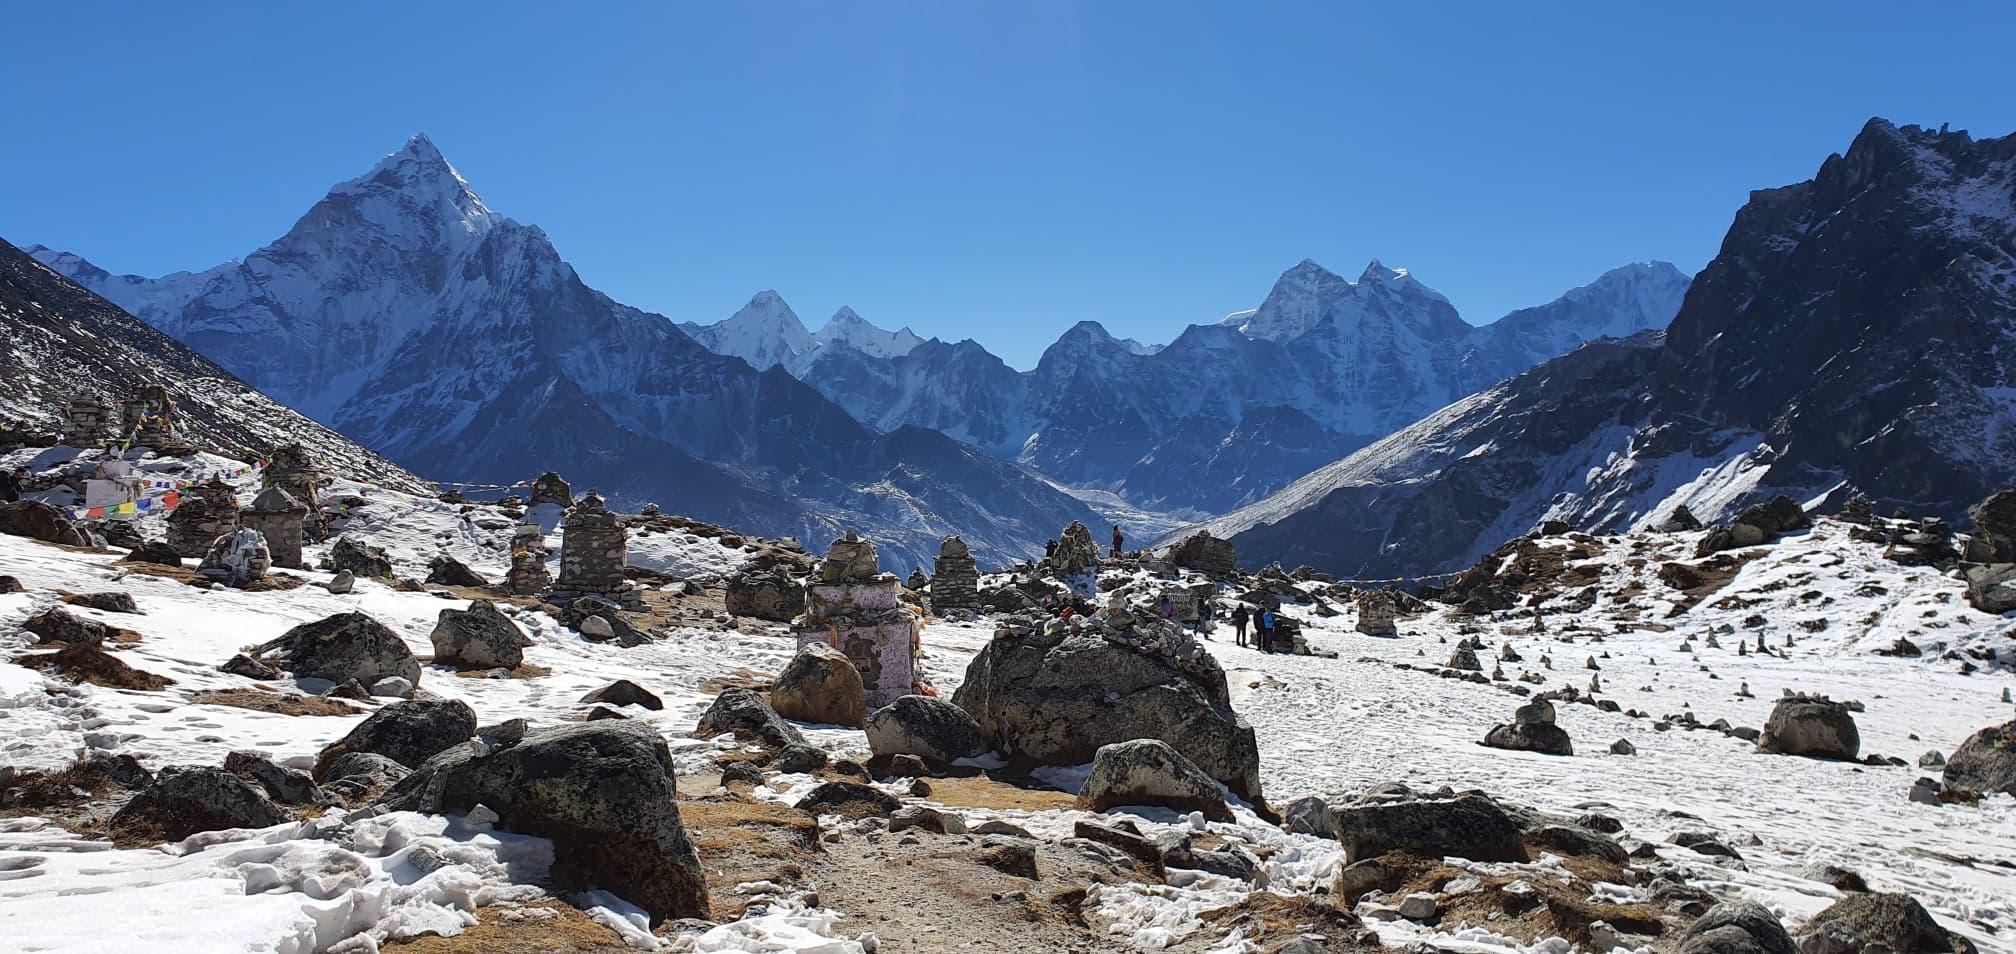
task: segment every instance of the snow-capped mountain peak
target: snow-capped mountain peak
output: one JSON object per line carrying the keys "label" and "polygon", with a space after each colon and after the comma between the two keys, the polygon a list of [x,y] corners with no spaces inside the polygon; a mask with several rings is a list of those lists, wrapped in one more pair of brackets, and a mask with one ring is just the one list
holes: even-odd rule
{"label": "snow-capped mountain peak", "polygon": [[882,329],[862,317],[850,307],[842,306],[813,337],[815,347],[845,345],[877,358],[892,358],[907,354],[924,341],[907,326],[893,332]]}
{"label": "snow-capped mountain peak", "polygon": [[764,290],[753,296],[748,303],[727,319],[710,326],[701,327],[693,336],[716,353],[740,357],[759,370],[787,363],[813,348],[815,343],[811,334],[797,315],[775,290]]}
{"label": "snow-capped mountain peak", "polygon": [[[333,186],[320,209],[332,203],[344,206],[344,211],[383,230],[391,237],[416,230],[431,231],[458,246],[478,241],[506,219],[490,210],[425,133],[418,133],[365,174]],[[315,218],[313,211],[302,223],[306,224]]]}

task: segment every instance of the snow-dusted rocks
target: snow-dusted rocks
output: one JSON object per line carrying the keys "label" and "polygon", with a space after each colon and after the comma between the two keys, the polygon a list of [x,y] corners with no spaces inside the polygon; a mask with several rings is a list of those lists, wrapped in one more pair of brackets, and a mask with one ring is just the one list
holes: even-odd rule
{"label": "snow-dusted rocks", "polygon": [[988,745],[973,717],[956,705],[936,698],[908,694],[887,706],[871,711],[867,717],[866,732],[872,754],[879,758],[901,755],[915,755],[932,765],[943,766],[961,759],[985,755]]}
{"label": "snow-dusted rocks", "polygon": [[215,540],[197,568],[199,575],[231,586],[242,587],[264,579],[273,564],[266,539],[258,530],[245,527],[220,536]]}
{"label": "snow-dusted rocks", "polygon": [[664,709],[663,701],[655,694],[630,680],[621,679],[590,692],[578,700],[584,704],[603,704],[611,706],[621,706],[632,705],[655,711]]}
{"label": "snow-dusted rocks", "polygon": [[[1061,628],[1047,631],[1005,625],[971,663],[952,701],[974,717],[992,749],[1050,766],[1090,763],[1102,745],[1145,738],[1166,742],[1233,793],[1263,807],[1256,741],[1251,727],[1232,710],[1223,671],[1208,653],[1197,653],[1187,660],[1149,650],[1147,640],[1134,646],[1090,629]],[[1135,625],[1165,628],[1174,638],[1183,636],[1167,623],[1140,621]]]}
{"label": "snow-dusted rocks", "polygon": [[1946,787],[1986,794],[2000,792],[2016,796],[2016,719],[2001,725],[1984,728],[1971,736],[1946,759],[1941,778]]}
{"label": "snow-dusted rocks", "polygon": [[1100,746],[1093,760],[1091,770],[1078,794],[1077,807],[1100,813],[1121,805],[1163,806],[1182,812],[1200,811],[1208,820],[1229,822],[1234,820],[1219,784],[1166,743],[1153,739],[1139,739]]}
{"label": "snow-dusted rocks", "polygon": [[1915,898],[1903,894],[1865,891],[1847,893],[1838,901],[1816,914],[1806,923],[1797,941],[1800,954],[1858,954],[1871,950],[1886,950],[1900,952],[1941,952],[1957,950],[1948,934]]}
{"label": "snow-dusted rocks", "polygon": [[466,610],[445,609],[440,612],[430,638],[434,648],[434,662],[464,669],[516,669],[523,661],[523,650],[534,643],[518,625],[487,600],[473,600]]}
{"label": "snow-dusted rocks", "polygon": [[176,842],[199,832],[238,828],[262,828],[288,821],[288,816],[272,803],[264,791],[223,769],[211,767],[169,766],[158,772],[153,781],[115,814],[108,826],[128,837]]}
{"label": "snow-dusted rocks", "polygon": [[861,727],[867,718],[864,687],[859,672],[845,654],[823,643],[814,642],[802,645],[774,682],[769,694],[772,706],[783,717],[803,722]]}
{"label": "snow-dusted rocks", "polygon": [[798,729],[785,720],[756,693],[744,688],[732,687],[722,691],[703,714],[692,733],[692,737],[706,739],[726,733],[744,740],[760,742],[773,748],[806,741]]}
{"label": "snow-dusted rocks", "polygon": [[1857,757],[1860,747],[1860,735],[1848,705],[1818,696],[1795,695],[1782,699],[1776,703],[1757,743],[1757,751],[1828,759],[1851,760]]}
{"label": "snow-dusted rocks", "polygon": [[490,585],[489,581],[474,571],[461,561],[448,554],[439,554],[430,561],[426,583],[452,587],[461,587],[477,589],[487,589]]}
{"label": "snow-dusted rocks", "polygon": [[497,814],[500,828],[553,839],[554,861],[549,877],[565,890],[604,888],[646,909],[654,923],[673,918],[709,917],[708,892],[698,856],[678,813],[673,761],[662,737],[640,721],[610,720],[529,731],[517,744],[485,752],[469,746],[441,755],[393,787],[378,802],[385,809],[464,814],[481,804]]}
{"label": "snow-dusted rocks", "polygon": [[74,646],[100,646],[115,634],[115,628],[98,621],[79,617],[60,607],[51,607],[24,620],[20,626],[46,643],[59,643]]}
{"label": "snow-dusted rocks", "polygon": [[281,636],[258,647],[253,654],[259,661],[278,667],[298,677],[324,678],[339,685],[354,680],[366,685],[388,676],[399,676],[418,686],[422,669],[417,659],[398,635],[368,615],[352,611],[294,627]]}

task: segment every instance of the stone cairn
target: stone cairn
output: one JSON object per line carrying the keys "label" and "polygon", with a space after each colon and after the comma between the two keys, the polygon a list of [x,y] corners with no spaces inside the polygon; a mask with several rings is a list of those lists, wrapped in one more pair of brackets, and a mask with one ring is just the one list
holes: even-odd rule
{"label": "stone cairn", "polygon": [[124,402],[122,410],[123,425],[127,433],[133,435],[133,445],[151,447],[158,453],[172,455],[187,452],[188,448],[177,439],[173,424],[175,406],[166,389],[159,385],[142,385]]}
{"label": "stone cairn", "polygon": [[1062,533],[1055,548],[1045,562],[1047,568],[1061,576],[1074,576],[1096,569],[1099,563],[1098,548],[1089,529],[1082,522],[1073,520]]}
{"label": "stone cairn", "polygon": [[1357,618],[1356,628],[1358,632],[1375,636],[1397,636],[1396,620],[1399,614],[1399,601],[1391,590],[1367,590],[1360,593],[1356,598]]}
{"label": "stone cairn", "polygon": [[905,583],[906,588],[914,592],[922,592],[928,587],[928,581],[921,568],[914,568]]}
{"label": "stone cairn", "polygon": [[1213,579],[1224,579],[1236,574],[1236,550],[1230,541],[1214,537],[1207,531],[1200,530],[1172,547],[1168,555],[1169,563],[1193,570]]}
{"label": "stone cairn", "polygon": [[240,526],[240,510],[233,487],[217,477],[181,490],[179,505],[168,516],[166,535],[168,545],[183,557],[200,558],[208,554],[212,543],[225,534],[235,532]]}
{"label": "stone cairn", "polygon": [[569,511],[562,526],[561,572],[549,594],[550,601],[564,603],[585,596],[603,597],[628,609],[642,609],[643,603],[624,571],[627,561],[627,533],[615,514],[609,511],[601,498],[592,489]]}
{"label": "stone cairn", "polygon": [[312,511],[320,507],[319,494],[323,479],[307,449],[299,443],[291,443],[274,449],[268,456],[263,482],[264,487],[282,490],[295,501]]}
{"label": "stone cairn", "polygon": [[272,566],[295,569],[303,569],[302,548],[306,518],[310,509],[279,486],[269,486],[254,499],[250,508],[242,512],[240,519],[244,528],[256,531],[263,537]]}
{"label": "stone cairn", "polygon": [[934,565],[930,585],[930,601],[933,612],[941,614],[949,610],[973,610],[979,606],[977,567],[962,537],[951,536],[944,539]]}
{"label": "stone cairn", "polygon": [[537,506],[544,503],[552,503],[564,508],[573,507],[575,503],[569,483],[556,472],[546,472],[533,481],[531,497],[528,506]]}
{"label": "stone cairn", "polygon": [[841,650],[854,664],[862,677],[868,709],[880,708],[915,690],[914,658],[922,628],[917,614],[900,603],[896,576],[880,572],[874,544],[849,531],[834,543],[806,585],[806,612],[792,622],[799,647],[818,642]]}
{"label": "stone cairn", "polygon": [[102,400],[94,396],[71,399],[65,406],[62,441],[66,445],[79,448],[98,448],[106,446],[109,436],[109,421],[111,410]]}
{"label": "stone cairn", "polygon": [[511,541],[511,564],[506,576],[505,585],[507,592],[514,595],[534,595],[547,591],[552,585],[551,574],[546,565],[547,549],[543,535],[536,524],[521,524],[514,529]]}

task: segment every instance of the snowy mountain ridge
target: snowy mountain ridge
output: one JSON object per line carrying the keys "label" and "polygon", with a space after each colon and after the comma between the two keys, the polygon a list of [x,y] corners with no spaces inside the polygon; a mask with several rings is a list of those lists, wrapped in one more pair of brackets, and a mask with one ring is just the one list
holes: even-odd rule
{"label": "snowy mountain ridge", "polygon": [[[982,560],[1005,561],[1039,549],[1044,538],[1073,519],[1095,519],[1083,505],[1013,464],[990,459],[939,435],[875,433],[786,372],[711,352],[664,318],[618,303],[585,285],[540,230],[491,211],[425,136],[417,136],[364,175],[336,185],[281,238],[238,261],[158,279],[111,275],[76,256],[36,247],[34,256],[222,365],[270,395],[407,466],[437,478],[510,484],[551,468],[627,503],[657,500],[674,511],[816,543],[850,526],[883,540],[889,565],[905,569],[926,561],[944,535],[962,532]],[[740,324],[803,330],[780,297],[753,299]]]}
{"label": "snowy mountain ridge", "polygon": [[[1549,519],[1604,533],[1663,522],[1678,505],[1711,522],[1772,494],[1837,503],[1853,490],[1869,495],[1879,509],[1935,514],[1964,526],[1967,509],[2016,475],[2016,280],[2016,135],[1984,140],[1876,120],[1805,183],[1753,192],[1665,334],[1595,342],[1459,402],[1294,483],[1279,493],[1209,523],[1212,532],[1233,538],[1248,561],[1302,563],[1342,573],[1381,577],[1452,570]],[[1546,316],[1527,316],[1528,332],[1546,327]]]}

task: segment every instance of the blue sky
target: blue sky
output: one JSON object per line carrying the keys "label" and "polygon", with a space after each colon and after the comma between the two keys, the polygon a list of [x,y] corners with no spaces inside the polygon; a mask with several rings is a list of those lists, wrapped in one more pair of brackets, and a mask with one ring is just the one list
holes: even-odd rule
{"label": "blue sky", "polygon": [[17,4],[8,9],[0,104],[0,238],[72,249],[115,271],[149,274],[208,266],[271,241],[335,182],[356,175],[424,129],[496,210],[544,228],[588,282],[621,300],[683,320],[717,321],[762,288],[776,288],[814,328],[843,303],[882,325],[979,340],[1020,367],[1079,319],[1152,342],[1257,302],[1280,271],[1307,256],[1351,277],[1372,257],[1410,268],[1475,322],[1549,299],[1621,262],[1664,257],[1691,271],[1708,261],[1746,192],[1806,178],[1872,115],[1999,136],[2016,129],[2007,63],[2016,4],[1942,4],[1936,11],[1877,4],[1203,4],[1118,1],[1090,3],[342,4]]}

